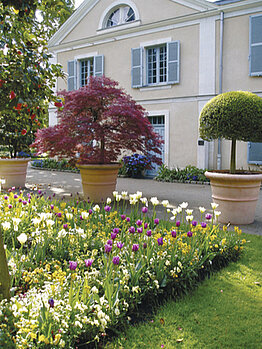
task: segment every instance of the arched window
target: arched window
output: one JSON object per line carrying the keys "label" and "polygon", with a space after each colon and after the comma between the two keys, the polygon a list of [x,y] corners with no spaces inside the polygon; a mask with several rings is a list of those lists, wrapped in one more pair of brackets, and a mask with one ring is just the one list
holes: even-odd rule
{"label": "arched window", "polygon": [[106,28],[108,28],[122,24],[128,23],[134,21],[135,19],[135,14],[133,9],[129,6],[121,6],[117,8],[116,8],[110,13],[106,22]]}

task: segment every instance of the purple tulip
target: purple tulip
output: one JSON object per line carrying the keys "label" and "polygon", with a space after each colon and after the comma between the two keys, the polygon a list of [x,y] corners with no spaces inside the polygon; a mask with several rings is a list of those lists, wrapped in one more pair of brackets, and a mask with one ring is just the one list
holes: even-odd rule
{"label": "purple tulip", "polygon": [[143,244],[143,248],[146,249],[147,247],[147,243],[145,241]]}
{"label": "purple tulip", "polygon": [[138,251],[139,247],[139,244],[133,244],[132,249],[133,253],[134,252]]}
{"label": "purple tulip", "polygon": [[113,264],[115,265],[119,265],[120,260],[119,256],[114,256],[112,259]]}
{"label": "purple tulip", "polygon": [[111,208],[111,206],[108,206],[108,205],[104,207],[104,209],[106,212],[110,212]]}
{"label": "purple tulip", "polygon": [[123,248],[124,244],[121,242],[117,242],[117,247],[121,250]]}
{"label": "purple tulip", "polygon": [[202,228],[206,228],[207,224],[204,222],[202,222],[201,225]]}
{"label": "purple tulip", "polygon": [[176,231],[171,231],[171,234],[173,238],[175,238],[177,234]]}
{"label": "purple tulip", "polygon": [[64,224],[63,227],[65,229],[69,228],[68,227],[68,224]]}
{"label": "purple tulip", "polygon": [[92,209],[89,209],[89,214],[92,214],[93,213]]}
{"label": "purple tulip", "polygon": [[75,270],[77,266],[77,262],[75,261],[69,261],[69,269],[71,270]]}
{"label": "purple tulip", "polygon": [[8,208],[11,209],[12,207],[11,203],[10,205],[9,203]]}
{"label": "purple tulip", "polygon": [[126,221],[129,222],[130,222],[130,217],[126,217]]}
{"label": "purple tulip", "polygon": [[94,262],[94,259],[87,259],[85,260],[84,260],[86,267],[91,267],[93,262]]}
{"label": "purple tulip", "polygon": [[18,195],[16,193],[14,196],[14,199],[18,198]]}
{"label": "purple tulip", "polygon": [[62,215],[61,212],[58,212],[57,215],[57,217],[61,218]]}
{"label": "purple tulip", "polygon": [[188,231],[187,234],[188,237],[192,237],[192,235],[193,235],[191,231]]}
{"label": "purple tulip", "polygon": [[80,217],[80,220],[84,220],[82,216],[80,215],[79,219]]}
{"label": "purple tulip", "polygon": [[142,225],[142,221],[141,220],[137,220],[136,223],[137,226],[141,226]]}
{"label": "purple tulip", "polygon": [[148,208],[146,207],[142,207],[142,213],[144,213],[144,214],[148,212]]}
{"label": "purple tulip", "polygon": [[144,224],[144,229],[147,229],[148,227],[148,223],[146,221]]}
{"label": "purple tulip", "polygon": [[113,233],[118,234],[120,230],[119,228],[114,228],[113,231]]}
{"label": "purple tulip", "polygon": [[113,244],[113,242],[110,238],[107,242],[108,245],[112,246]]}
{"label": "purple tulip", "polygon": [[27,205],[27,201],[24,200],[22,203],[24,204],[22,205]]}
{"label": "purple tulip", "polygon": [[113,240],[117,237],[117,233],[112,232],[111,235],[112,240]]}
{"label": "purple tulip", "polygon": [[149,238],[152,234],[152,231],[150,230],[149,229],[146,233]]}
{"label": "purple tulip", "polygon": [[205,218],[208,220],[210,220],[212,217],[212,215],[210,214],[206,214]]}
{"label": "purple tulip", "polygon": [[19,200],[20,204],[22,201],[22,199],[20,197]]}
{"label": "purple tulip", "polygon": [[50,207],[51,209],[52,211],[54,209],[54,205],[52,203]]}
{"label": "purple tulip", "polygon": [[157,218],[154,219],[154,224],[157,225],[159,224],[159,219]]}
{"label": "purple tulip", "polygon": [[133,234],[135,233],[135,228],[136,227],[132,226],[129,228],[129,232]]}
{"label": "purple tulip", "polygon": [[8,198],[8,196],[4,196],[4,199],[7,200]]}
{"label": "purple tulip", "polygon": [[126,219],[126,215],[121,215],[121,219],[124,220]]}
{"label": "purple tulip", "polygon": [[176,227],[179,227],[180,225],[180,221],[177,221],[176,223]]}
{"label": "purple tulip", "polygon": [[49,306],[52,308],[54,308],[54,299],[52,298],[51,297],[48,301]]}
{"label": "purple tulip", "polygon": [[158,245],[161,246],[163,245],[163,237],[161,237],[157,239]]}
{"label": "purple tulip", "polygon": [[143,227],[139,227],[138,229],[137,227],[137,231],[140,235],[143,231]]}
{"label": "purple tulip", "polygon": [[112,249],[112,246],[108,244],[106,244],[105,247],[105,251],[106,253],[110,253]]}
{"label": "purple tulip", "polygon": [[197,221],[193,220],[192,222],[192,226],[195,226],[193,227],[197,226]]}

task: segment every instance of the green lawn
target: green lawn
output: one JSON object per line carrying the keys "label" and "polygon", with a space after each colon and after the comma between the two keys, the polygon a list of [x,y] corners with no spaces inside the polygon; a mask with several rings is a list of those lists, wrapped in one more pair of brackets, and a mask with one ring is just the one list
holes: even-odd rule
{"label": "green lawn", "polygon": [[114,342],[107,344],[106,348],[140,348],[163,348],[167,349],[176,348],[248,348],[253,349],[262,348],[262,236],[258,236],[243,234],[243,238],[248,242],[245,247],[245,253],[237,263],[232,263],[226,268],[212,275],[210,279],[206,279],[198,288],[179,300],[169,300],[157,310],[150,320],[126,328],[123,332]]}

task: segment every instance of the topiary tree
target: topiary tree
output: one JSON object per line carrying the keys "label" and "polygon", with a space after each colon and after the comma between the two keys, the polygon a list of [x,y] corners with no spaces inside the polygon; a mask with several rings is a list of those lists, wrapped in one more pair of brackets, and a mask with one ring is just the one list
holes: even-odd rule
{"label": "topiary tree", "polygon": [[160,159],[155,153],[161,154],[160,147],[162,142],[159,135],[155,134],[143,107],[138,104],[118,86],[117,82],[105,77],[90,77],[88,85],[74,91],[66,92],[61,92],[63,103],[57,103],[59,124],[55,126],[44,129],[38,130],[36,139],[33,145],[40,153],[49,152],[50,156],[68,157],[72,163],[77,162],[81,164],[108,164],[117,161],[124,150],[134,152],[138,151],[150,157],[152,162],[161,163]]}
{"label": "topiary tree", "polygon": [[201,138],[208,141],[220,138],[231,140],[231,150],[230,173],[236,173],[236,140],[245,141],[262,142],[262,98],[252,93],[244,91],[234,91],[221,94],[210,100],[203,108],[200,115],[200,126],[199,130]]}

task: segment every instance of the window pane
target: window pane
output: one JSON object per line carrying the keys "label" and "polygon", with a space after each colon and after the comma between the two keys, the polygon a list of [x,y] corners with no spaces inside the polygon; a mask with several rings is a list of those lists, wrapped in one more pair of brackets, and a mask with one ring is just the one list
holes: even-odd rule
{"label": "window pane", "polygon": [[148,82],[149,84],[156,83],[157,81],[157,50],[156,48],[152,48],[147,50],[148,74]]}
{"label": "window pane", "polygon": [[127,6],[128,7],[124,7],[124,15],[123,19],[124,17],[124,22],[128,22],[133,21],[135,20],[135,16],[134,12],[132,8]]}
{"label": "window pane", "polygon": [[119,24],[120,18],[120,9],[118,9],[114,11],[110,16],[107,23],[107,27],[111,27]]}

